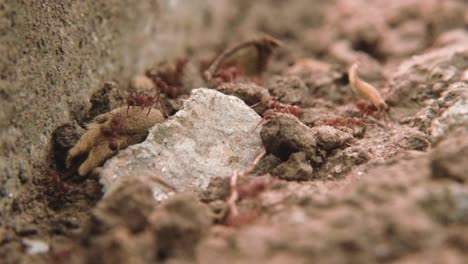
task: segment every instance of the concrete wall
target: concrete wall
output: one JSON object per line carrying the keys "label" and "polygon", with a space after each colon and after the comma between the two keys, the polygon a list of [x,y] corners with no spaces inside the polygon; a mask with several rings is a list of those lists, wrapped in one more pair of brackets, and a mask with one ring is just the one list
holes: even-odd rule
{"label": "concrete wall", "polygon": [[[196,46],[201,39],[206,43],[220,39],[221,29],[225,25],[218,21],[224,21],[221,16],[226,10],[226,1],[212,0],[154,0],[134,1],[130,0],[34,1],[8,0],[0,3],[0,178],[0,198],[17,196],[28,187],[34,176],[44,172],[50,166],[51,134],[57,126],[75,119],[72,113],[81,113],[80,109],[86,106],[91,94],[102,86],[105,81],[113,80],[125,87],[129,78],[155,62],[182,54],[191,46]],[[1,199],[0,207],[5,209],[8,199]]]}

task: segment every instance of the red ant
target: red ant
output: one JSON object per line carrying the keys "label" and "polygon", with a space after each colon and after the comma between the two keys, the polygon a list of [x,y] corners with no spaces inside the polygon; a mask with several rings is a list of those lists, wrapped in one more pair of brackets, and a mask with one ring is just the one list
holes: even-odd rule
{"label": "red ant", "polygon": [[[255,199],[262,193],[271,187],[274,181],[274,180],[267,178],[263,177],[259,177],[252,180],[246,183],[242,184],[236,186],[236,190],[238,194],[238,200],[248,199],[251,198]],[[223,223],[228,226],[232,226],[236,227],[244,225],[252,222],[257,219],[259,214],[255,210],[249,211],[245,211],[241,212],[236,210],[236,212],[229,211],[224,219]]]}
{"label": "red ant", "polygon": [[53,261],[55,263],[61,263],[66,259],[70,258],[70,256],[74,253],[77,248],[78,247],[74,244],[73,244],[67,248],[62,249],[57,251],[53,249],[51,249],[48,253],[50,257]]}
{"label": "red ant", "polygon": [[[231,66],[236,62],[243,65],[246,74],[250,76],[259,75],[266,70],[268,60],[271,56],[274,50],[281,45],[279,41],[267,36],[264,36],[259,38],[253,39],[239,43],[232,47],[225,50],[217,55],[211,62],[207,69],[202,74],[203,78],[208,82],[212,80],[222,67]],[[255,49],[255,54],[254,58],[250,53],[242,54],[244,50],[252,49],[251,48]],[[248,71],[246,67],[250,65],[245,65],[246,61],[254,66],[252,70]]]}
{"label": "red ant", "polygon": [[188,59],[184,58],[180,58],[176,60],[175,68],[170,68],[165,71],[159,73],[158,76],[160,78],[165,82],[170,85],[175,86],[182,86],[182,82],[181,80],[183,72],[185,67],[188,62]]}
{"label": "red ant", "polygon": [[359,62],[354,62],[351,66],[348,71],[348,76],[351,87],[354,93],[360,97],[370,102],[371,104],[356,103],[356,105],[364,117],[378,112],[379,116],[383,116],[385,122],[385,126],[388,130],[389,127],[386,116],[386,112],[389,108],[382,96],[376,88],[370,84],[364,81],[359,78],[358,74]]}
{"label": "red ant", "polygon": [[[126,117],[125,117],[121,115],[114,115],[109,123],[109,128],[101,127],[101,129],[102,133],[114,139],[118,138],[120,132],[122,128],[123,122]],[[114,151],[118,151],[120,146],[115,141],[111,141],[109,144],[109,148]]]}
{"label": "red ant", "polygon": [[346,117],[348,118],[336,117],[338,118],[328,119],[324,120],[324,125],[335,126],[344,126],[352,129],[354,134],[354,126],[365,126],[366,124],[364,120],[354,117]]}
{"label": "red ant", "polygon": [[49,170],[49,174],[51,177],[51,185],[54,190],[55,191],[60,195],[62,195],[69,190],[69,186],[63,181],[62,176],[58,171],[54,170],[50,169],[52,170]]}
{"label": "red ant", "polygon": [[240,75],[244,74],[243,70],[239,66],[231,65],[222,65],[216,72],[213,76],[213,78],[207,81],[208,86],[211,87],[216,87],[222,84],[223,83],[227,83],[232,82],[237,79]]}
{"label": "red ant", "polygon": [[239,212],[236,214],[228,213],[224,219],[223,222],[225,225],[233,227],[239,227],[251,223],[258,218],[258,213],[255,211],[248,211],[246,212]]}
{"label": "red ant", "polygon": [[175,98],[178,97],[179,93],[179,89],[175,86],[173,85],[169,85],[164,81],[158,78],[157,77],[154,81],[160,90],[171,98]]}
{"label": "red ant", "polygon": [[126,117],[125,117],[121,115],[114,115],[111,120],[109,124],[111,129],[111,132],[112,136],[118,136],[118,134],[122,127],[123,123],[123,122]]}
{"label": "red ant", "polygon": [[270,187],[273,181],[271,179],[263,177],[259,177],[254,179],[247,183],[243,184],[237,186],[238,196],[239,194],[239,199],[250,198],[254,198],[258,196],[261,193]]}
{"label": "red ant", "polygon": [[242,71],[239,66],[221,66],[219,70],[215,73],[214,77],[215,79],[220,81],[221,82],[231,82],[235,80],[238,76],[242,74]]}
{"label": "red ant", "polygon": [[303,114],[303,110],[299,107],[298,106],[290,105],[283,104],[276,100],[270,99],[267,103],[268,106],[273,108],[267,110],[263,113],[263,117],[255,127],[252,131],[255,131],[259,125],[263,123],[263,122],[272,118],[276,113],[280,113],[291,114],[297,117],[298,118]]}
{"label": "red ant", "polygon": [[378,111],[376,107],[373,105],[367,102],[362,100],[357,100],[359,101],[354,101],[353,103],[361,114],[363,118],[367,117],[368,116],[374,116],[378,115]]}
{"label": "red ant", "polygon": [[358,101],[353,101],[353,103],[362,117],[362,118],[366,118],[367,116],[371,116],[377,118],[383,117],[383,119],[385,123],[385,127],[388,129],[389,127],[388,122],[386,116],[386,112],[377,110],[377,107],[370,103],[366,101],[360,100],[356,100]]}
{"label": "red ant", "polygon": [[132,106],[139,106],[143,109],[142,110],[146,107],[150,108],[149,109],[147,115],[148,116],[151,110],[153,105],[159,103],[163,109],[163,110],[167,117],[167,114],[166,109],[163,103],[160,98],[160,91],[158,88],[154,96],[149,95],[145,92],[137,92],[137,91],[133,89],[127,97],[127,116],[128,114],[129,108]]}
{"label": "red ant", "polygon": [[182,86],[183,86],[182,79],[183,72],[188,61],[189,60],[181,58],[176,60],[175,66],[169,66],[162,70],[154,69],[147,70],[146,75],[153,80],[154,83],[161,89],[160,91],[165,94],[172,98],[176,98],[180,95]]}

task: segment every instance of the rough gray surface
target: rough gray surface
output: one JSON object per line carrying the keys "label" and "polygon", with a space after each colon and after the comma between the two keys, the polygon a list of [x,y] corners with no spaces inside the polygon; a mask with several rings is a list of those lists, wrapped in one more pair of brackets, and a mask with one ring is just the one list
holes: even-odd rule
{"label": "rough gray surface", "polygon": [[[328,49],[350,38],[347,54],[352,61],[359,55],[365,56],[374,78],[363,72],[361,77],[376,86],[384,97],[387,91],[401,87],[388,118],[391,130],[372,122],[361,135],[350,142],[349,147],[319,154],[326,159],[314,172],[325,177],[301,183],[278,181],[254,200],[244,199],[238,205],[241,212],[258,208],[259,220],[239,229],[213,226],[204,246],[195,249],[201,254],[192,262],[209,263],[230,262],[317,263],[422,263],[439,262],[466,263],[468,181],[459,182],[466,163],[456,161],[458,170],[446,170],[453,164],[446,154],[459,155],[456,147],[440,154],[443,159],[436,158],[442,173],[451,172],[450,178],[431,178],[429,154],[403,149],[395,144],[393,136],[400,133],[399,117],[413,116],[429,104],[436,103],[438,108],[429,108],[431,119],[423,132],[431,136],[431,121],[438,118],[452,103],[439,107],[440,94],[455,81],[468,80],[463,55],[423,64],[404,74],[398,85],[386,85],[387,78],[401,61],[391,54],[424,54],[448,42],[433,44],[435,38],[450,26],[466,31],[468,4],[466,0],[417,0],[377,1],[357,0],[231,1],[228,14],[219,9],[226,0],[145,0],[136,2],[108,0],[84,1],[0,1],[0,78],[1,124],[8,124],[8,131],[2,133],[1,155],[12,158],[0,160],[7,172],[0,168],[2,184],[8,179],[8,185],[0,190],[0,259],[6,263],[71,263],[85,263],[100,259],[106,262],[189,263],[178,259],[168,259],[171,248],[179,250],[188,244],[187,253],[197,245],[190,239],[202,226],[193,223],[195,210],[180,209],[166,219],[163,231],[157,236],[147,230],[133,234],[135,220],[144,226],[153,225],[140,218],[147,215],[146,206],[138,207],[143,213],[132,207],[152,197],[152,193],[128,186],[115,194],[132,195],[132,200],[122,196],[115,200],[116,216],[127,218],[102,237],[97,233],[83,234],[82,229],[94,226],[89,222],[90,210],[100,195],[96,190],[102,188],[92,179],[67,178],[66,184],[57,184],[57,173],[46,173],[50,130],[86,112],[73,110],[89,97],[105,81],[116,80],[122,90],[133,73],[142,74],[138,67],[176,55],[208,59],[224,48],[259,33],[267,33],[284,41],[284,49],[275,54],[264,81],[268,82],[272,75],[284,75],[290,64],[303,58],[313,58],[338,66],[331,72],[301,77],[314,96],[301,100],[300,106],[310,108],[309,116],[317,114],[309,123],[319,127],[323,118],[347,116],[350,104],[346,100],[351,94],[345,76],[335,78],[335,73],[345,72],[347,60],[338,58]],[[51,249],[47,254],[25,255],[24,239],[46,242]],[[102,246],[79,242],[87,238],[99,240]],[[211,208],[218,214],[223,208],[223,200]],[[214,40],[219,44],[202,49],[198,47]],[[456,125],[440,140],[451,139]],[[265,174],[278,164],[270,159]],[[99,254],[80,254],[90,248]],[[80,48],[74,39],[85,39]],[[421,32],[420,21],[424,21],[425,32]],[[340,131],[349,132],[347,128],[337,127]],[[424,47],[412,43],[426,42]],[[22,190],[17,190],[15,185],[22,185]],[[230,30],[220,31],[223,25]],[[161,240],[165,246],[159,251]],[[213,10],[204,7],[213,4]],[[322,5],[331,5],[325,11]],[[394,43],[402,36],[401,43]],[[85,42],[96,38],[97,42]]]}
{"label": "rough gray surface", "polygon": [[240,170],[244,168],[262,151],[263,147],[258,130],[252,130],[260,120],[259,116],[241,100],[233,96],[228,96],[214,90],[201,88],[192,91],[191,97],[185,101],[182,109],[167,121],[152,128],[146,141],[122,151],[118,155],[107,162],[101,174],[101,180],[105,190],[114,189],[114,184],[122,177],[142,177],[148,179],[148,184],[154,184],[153,193],[156,199],[162,199],[169,193],[166,187],[151,179],[156,174],[178,190],[196,190],[205,188],[212,177],[230,177],[234,170]]}
{"label": "rough gray surface", "polygon": [[392,77],[390,83],[392,90],[387,99],[390,106],[408,107],[412,107],[416,110],[422,108],[428,99],[438,96],[448,89],[448,84],[457,82],[463,79],[463,72],[468,66],[468,49],[465,42],[452,44],[442,48],[436,49],[418,56],[413,56],[412,58],[401,63]]}
{"label": "rough gray surface", "polygon": [[435,141],[441,138],[447,134],[452,128],[459,127],[464,127],[466,132],[468,129],[468,105],[467,101],[468,97],[468,83],[458,82],[451,85],[450,86],[447,93],[442,97],[440,102],[438,102],[443,110],[442,114],[431,122],[431,136]]}
{"label": "rough gray surface", "polygon": [[431,162],[432,176],[438,178],[447,178],[452,179],[456,181],[464,182],[468,181],[468,174],[466,170],[466,165],[468,162],[468,142],[466,139],[466,133],[461,133],[458,135],[453,135],[449,138],[442,142],[435,150],[431,155]]}
{"label": "rough gray surface", "polygon": [[[8,1],[0,1],[0,113],[0,198],[0,208],[7,209],[15,197],[23,196],[23,188],[29,192],[33,178],[44,173],[52,164],[50,152],[52,131],[59,126],[81,118],[89,104],[89,97],[106,82],[112,80],[118,83],[120,89],[125,89],[131,77],[142,73],[146,67],[163,60],[185,55],[187,48],[200,45],[199,41],[203,39],[205,46],[218,41],[224,33],[221,29],[226,25],[226,21],[220,19],[229,7],[225,1],[163,1],[159,0],[129,1],[104,0],[94,1]],[[202,14],[210,17],[212,23],[207,24]]]}

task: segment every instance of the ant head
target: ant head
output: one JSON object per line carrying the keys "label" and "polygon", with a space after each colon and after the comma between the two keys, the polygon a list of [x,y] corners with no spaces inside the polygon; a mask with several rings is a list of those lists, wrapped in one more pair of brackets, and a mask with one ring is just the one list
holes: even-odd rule
{"label": "ant head", "polygon": [[269,119],[276,113],[275,109],[270,109],[266,110],[263,114],[263,118],[265,119]]}
{"label": "ant head", "polygon": [[291,106],[290,110],[294,115],[299,116],[303,114],[303,110],[300,107],[296,106]]}

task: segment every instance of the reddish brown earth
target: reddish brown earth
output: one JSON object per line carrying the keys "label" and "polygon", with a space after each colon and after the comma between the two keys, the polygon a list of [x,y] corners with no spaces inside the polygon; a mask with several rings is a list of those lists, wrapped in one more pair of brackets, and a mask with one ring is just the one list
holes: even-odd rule
{"label": "reddish brown earth", "polygon": [[[226,47],[234,45],[250,36],[265,32],[283,42],[271,57],[267,70],[260,78],[241,77],[217,88],[220,92],[237,96],[250,105],[260,101],[253,109],[261,114],[269,107],[267,100],[275,96],[282,104],[299,106],[304,112],[299,116],[277,112],[260,125],[262,140],[267,153],[252,172],[238,179],[243,192],[237,204],[241,216],[230,219],[227,201],[230,193],[229,179],[213,179],[207,190],[197,193],[181,193],[159,204],[154,201],[150,189],[138,182],[131,183],[102,200],[101,187],[95,176],[78,177],[74,169],[64,169],[64,156],[83,133],[83,124],[97,115],[123,105],[128,91],[121,91],[111,82],[91,97],[92,109],[75,113],[77,123],[64,124],[54,132],[54,164],[48,172],[34,179],[34,189],[15,199],[0,225],[0,258],[7,263],[318,263],[468,263],[468,103],[468,4],[464,1],[365,1],[338,0],[326,1],[296,1],[290,6],[287,1],[242,1],[231,19],[235,29],[215,47],[201,44],[190,51],[189,62],[177,88],[182,95],[175,99],[163,95],[169,114],[173,114],[180,106],[180,102],[195,85],[203,85],[198,67]],[[347,69],[356,59],[361,63],[360,76],[379,90],[389,106],[386,125],[382,115],[363,116],[356,106],[357,99],[349,85]],[[50,249],[42,254],[28,254],[27,240],[43,241]],[[135,79],[133,86],[146,86]]]}

